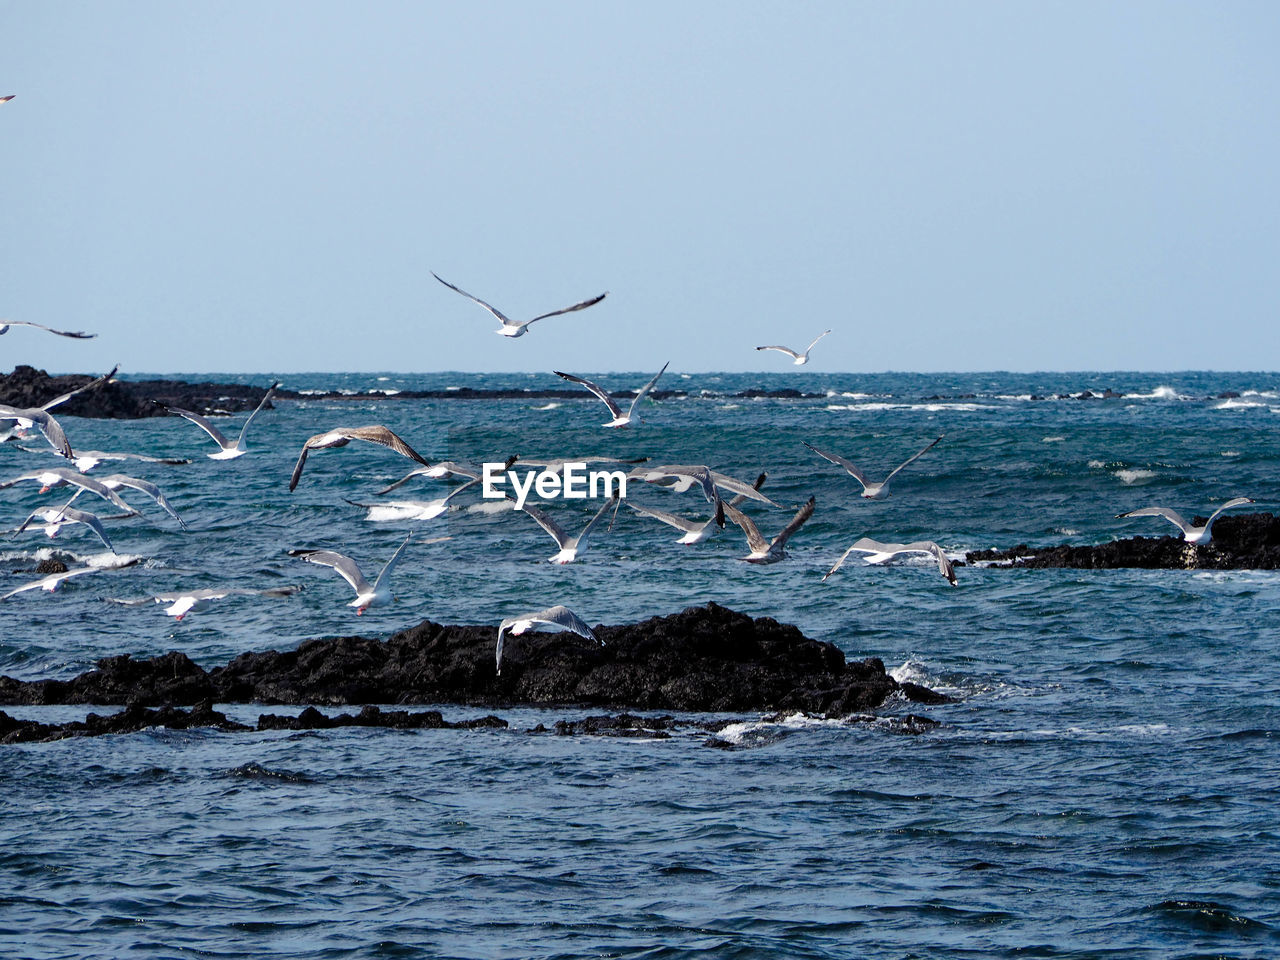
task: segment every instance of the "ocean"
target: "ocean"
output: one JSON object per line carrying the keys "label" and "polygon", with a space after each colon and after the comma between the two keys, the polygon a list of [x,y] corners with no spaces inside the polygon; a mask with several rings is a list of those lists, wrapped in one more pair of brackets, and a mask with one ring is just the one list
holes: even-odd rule
{"label": "ocean", "polygon": [[[638,429],[603,431],[608,412],[596,399],[395,399],[394,390],[564,387],[552,374],[291,374],[278,377],[291,390],[350,390],[350,399],[280,400],[252,423],[246,457],[217,463],[201,430],[178,417],[135,421],[64,420],[73,448],[193,458],[182,466],[130,461],[99,466],[157,482],[190,530],[126,489],[143,517],[106,522],[116,550],[141,562],[0,603],[0,672],[25,679],[74,676],[104,656],[182,651],[208,668],[249,650],[288,649],[311,637],[386,635],[422,620],[496,625],[505,617],[563,602],[592,624],[629,622],[710,602],[785,622],[955,698],[939,707],[890,701],[871,723],[756,715],[722,716],[727,751],[690,726],[668,739],[625,739],[529,732],[592,711],[437,707],[451,721],[496,711],[508,730],[166,731],[0,747],[0,956],[16,958],[821,958],[1259,958],[1280,956],[1280,750],[1280,571],[958,569],[953,590],[928,558],[873,567],[853,557],[825,583],[820,578],[854,539],[937,540],[949,553],[1175,533],[1163,519],[1115,516],[1153,503],[1202,516],[1235,495],[1273,511],[1280,496],[1280,373],[840,374],[787,373],[666,375],[659,386],[688,396],[645,405]],[[408,524],[368,522],[361,507],[415,464],[370,443],[313,452],[295,493],[286,484],[304,439],[336,425],[387,424],[429,460],[610,456],[706,465],[748,481],[767,471],[765,491],[787,509],[750,508],[764,535],[774,536],[811,494],[818,508],[777,565],[742,564],[747,544],[734,526],[693,547],[675,544],[679,532],[622,508],[612,529],[597,529],[579,563],[550,565],[556,545],[529,517],[485,508],[473,490],[454,511],[411,528],[443,543],[412,543],[394,574],[396,602],[355,615],[352,589],[331,571],[289,557],[288,549],[325,548],[349,554],[371,578],[406,537]],[[105,549],[87,529],[67,528],[53,541],[31,529],[0,544],[0,591],[26,583],[38,558],[94,559]],[[304,587],[293,597],[230,597],[175,623],[157,604],[120,605],[179,587]],[[864,501],[854,480],[801,444],[843,454],[877,479],[940,435],[943,441],[896,476],[889,500]],[[3,477],[56,463],[40,436],[0,446]],[[634,502],[705,518],[702,496],[632,484]],[[57,497],[26,482],[0,491],[9,528]],[[82,718],[92,707],[2,707],[10,715],[49,721]],[[569,529],[590,518],[590,501],[545,505]],[[418,477],[391,496],[433,500],[449,485]],[[599,376],[606,389],[638,388],[653,372]],[[909,712],[940,722],[917,736],[890,721]],[[269,384],[273,377],[203,373],[186,379]],[[753,388],[815,393],[800,399],[738,397]],[[220,706],[245,722],[285,707]]]}

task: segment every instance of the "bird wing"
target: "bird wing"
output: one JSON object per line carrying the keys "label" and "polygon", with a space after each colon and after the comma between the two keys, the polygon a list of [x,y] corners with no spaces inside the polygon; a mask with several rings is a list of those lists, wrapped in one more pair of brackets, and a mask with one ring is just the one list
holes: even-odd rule
{"label": "bird wing", "polygon": [[584,378],[558,371],[552,371],[558,376],[565,380],[583,385],[598,398],[605,403],[614,417],[618,419],[622,415],[619,406],[605,390],[595,383]]}
{"label": "bird wing", "polygon": [[620,501],[620,494],[614,493],[612,497],[602,505],[595,516],[586,524],[582,530],[574,540],[575,545],[580,545],[584,543],[589,535],[593,530],[601,521],[606,513],[609,509],[618,505]]}
{"label": "bird wing", "polygon": [[303,470],[310,448],[304,443],[299,457],[292,472],[288,488],[291,493],[296,488]]}
{"label": "bird wing", "polygon": [[768,551],[770,546],[754,523],[745,515],[735,507],[724,503],[723,508],[727,517],[740,527],[743,531],[753,552],[764,553]]}
{"label": "bird wing", "polygon": [[763,483],[763,474],[757,478],[756,483],[750,485],[740,480],[715,471],[709,471],[712,480],[716,487],[724,489],[739,496],[765,503],[778,508],[780,505],[765,495],[759,493],[759,485]]}
{"label": "bird wing", "polygon": [[427,461],[420,455],[404,440],[388,428],[382,425],[371,425],[362,427],[345,429],[342,434],[351,439],[357,439],[385,446],[404,456],[415,460],[424,465],[428,465]]}
{"label": "bird wing", "polygon": [[882,486],[887,484],[897,473],[931,449],[940,442],[943,438],[941,435],[913,456],[908,459],[894,469],[883,482]]}
{"label": "bird wing", "polygon": [[201,415],[191,411],[175,407],[166,406],[166,410],[189,420],[205,431],[223,449],[228,449],[233,446],[220,431],[217,427]]}
{"label": "bird wing", "polygon": [[1219,514],[1228,509],[1238,506],[1255,502],[1253,499],[1245,497],[1237,497],[1228,501],[1221,506],[1211,515],[1206,523],[1206,528],[1210,527]]}
{"label": "bird wing", "polygon": [[931,554],[937,562],[939,572],[954,586],[958,585],[953,565],[943,549],[934,541],[917,541],[903,545],[902,550],[906,552],[918,552]]}
{"label": "bird wing", "polygon": [[644,386],[638,391],[632,401],[628,411],[628,417],[633,413],[637,405],[651,390],[662,376],[669,365],[669,360],[658,373]]}
{"label": "bird wing", "polygon": [[787,347],[780,345],[768,345],[766,346],[760,346],[756,347],[757,351],[764,350],[772,350],[784,353],[795,359],[799,359],[801,355],[795,351]]}
{"label": "bird wing", "polygon": [[572,611],[563,605],[556,605],[537,613],[529,615],[525,619],[557,626],[570,630],[582,636],[593,640],[597,639],[590,627]]}
{"label": "bird wing", "polygon": [[23,411],[23,414],[30,417],[54,449],[66,459],[74,459],[74,454],[63,429],[58,421],[50,414],[42,409]]}
{"label": "bird wing", "polygon": [[171,506],[157,485],[147,480],[120,474],[113,474],[102,479],[103,486],[114,484],[126,486],[140,491],[151,497],[158,505],[177,521],[186,530],[187,525]]}
{"label": "bird wing", "polygon": [[817,343],[824,337],[832,332],[829,328],[821,334],[810,343],[804,352],[804,355],[807,355]]}
{"label": "bird wing", "polygon": [[96,572],[102,568],[86,566],[69,570],[59,573],[51,574],[27,583],[1,596],[0,601],[6,600],[18,594],[37,589],[45,589],[50,590],[55,589],[57,584],[67,579],[84,574]]}
{"label": "bird wing", "polygon": [[433,276],[442,284],[481,306],[489,312],[505,326],[517,326],[521,325],[513,321],[492,305],[450,283],[432,272]]}
{"label": "bird wing", "polygon": [[554,538],[561,549],[568,548],[570,540],[564,530],[548,515],[538,508],[527,503],[521,508],[529,515],[546,531]]}
{"label": "bird wing", "polygon": [[279,385],[278,381],[272,384],[262,398],[257,406],[244,423],[236,442],[237,449],[243,445],[246,433],[250,424],[271,398]]}
{"label": "bird wing", "polygon": [[114,554],[114,549],[99,518],[94,514],[67,506],[60,508],[60,513],[67,521],[84,524],[92,529],[108,549]]}
{"label": "bird wing", "polygon": [[379,591],[385,582],[389,581],[392,572],[399,561],[410,541],[412,534],[409,534],[388,561],[386,562],[376,578],[373,589],[376,594]]}
{"label": "bird wing", "polygon": [[[33,327],[55,334],[66,337],[85,339],[96,337],[96,334],[92,334],[78,331],[61,331],[36,322],[8,320],[3,322],[8,325],[21,325]],[[0,102],[4,102],[13,97],[6,97]]]}
{"label": "bird wing", "polygon": [[807,442],[801,441],[805,446],[821,457],[843,468],[866,489],[867,481],[861,470],[851,462],[838,455],[821,451]]}
{"label": "bird wing", "polygon": [[815,498],[811,496],[809,500],[799,509],[791,521],[774,539],[770,545],[770,549],[776,548],[781,549],[789,538],[801,528],[813,514],[815,507]]}
{"label": "bird wing", "polygon": [[349,583],[358,595],[368,592],[370,587],[358,567],[352,559],[337,552],[325,550],[290,550],[289,554],[315,564],[332,568]]}
{"label": "bird wing", "polygon": [[40,406],[46,411],[63,403],[81,393],[88,391],[109,381],[118,371],[118,365],[107,374],[92,380],[81,386],[44,403]]}
{"label": "bird wing", "polygon": [[634,511],[642,515],[651,517],[686,533],[691,533],[703,527],[704,522],[698,521],[691,521],[667,512],[637,505],[628,501],[628,506]]}
{"label": "bird wing", "polygon": [[[744,493],[740,493],[733,497],[730,503],[735,507],[739,506],[747,500],[751,498]],[[762,472],[751,486],[758,492],[763,485],[767,478],[767,473]]]}
{"label": "bird wing", "polygon": [[1147,516],[1157,516],[1162,517],[1174,524],[1185,534],[1193,528],[1179,513],[1169,508],[1157,507],[1146,507],[1116,516],[1119,518],[1129,518]]}
{"label": "bird wing", "polygon": [[521,325],[526,326],[539,320],[548,318],[581,310],[592,306],[601,301],[606,297],[608,292],[606,292],[568,307],[539,315]]}
{"label": "bird wing", "polygon": [[65,481],[86,491],[96,494],[116,506],[133,514],[137,513],[124,501],[104,482],[67,470],[65,474],[61,471],[53,471],[63,476]]}
{"label": "bird wing", "polygon": [[860,549],[856,543],[845,550],[822,578],[823,583],[838,570],[843,564],[850,554]]}

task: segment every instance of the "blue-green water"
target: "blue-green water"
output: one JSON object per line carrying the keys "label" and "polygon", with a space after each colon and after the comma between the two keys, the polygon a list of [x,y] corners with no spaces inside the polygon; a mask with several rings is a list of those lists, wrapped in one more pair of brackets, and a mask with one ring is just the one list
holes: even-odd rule
{"label": "blue-green water", "polygon": [[[958,698],[941,708],[888,703],[881,715],[922,711],[943,726],[913,738],[884,725],[735,717],[736,751],[709,750],[695,733],[642,743],[521,732],[583,711],[504,710],[510,731],[150,732],[0,749],[0,956],[264,957],[1270,957],[1280,954],[1280,832],[1277,827],[1280,572],[960,570],[955,590],[926,562],[870,567],[854,559],[824,584],[820,577],[853,539],[935,539],[950,551],[1172,532],[1161,519],[1114,520],[1115,514],[1153,503],[1200,515],[1238,494],[1274,510],[1280,497],[1280,373],[828,375],[667,375],[690,398],[646,405],[641,428],[608,432],[599,401],[283,400],[252,424],[249,456],[218,463],[201,431],[181,419],[64,422],[74,447],[193,457],[191,465],[103,464],[157,482],[190,525],[188,533],[136,494],[144,518],[107,523],[116,548],[146,562],[0,603],[0,672],[24,677],[71,676],[104,655],[182,650],[209,667],[248,649],[288,648],[311,636],[388,633],[421,620],[486,623],[562,601],[592,623],[629,621],[710,601],[781,620]],[[676,545],[677,532],[624,510],[575,565],[551,566],[554,543],[525,515],[477,512],[464,493],[463,509],[413,527],[449,543],[411,546],[395,575],[397,602],[355,617],[349,587],[331,572],[287,557],[288,548],[318,546],[348,552],[372,575],[405,537],[405,524],[373,524],[343,498],[366,501],[413,464],[367,443],[314,453],[294,494],[286,481],[304,439],[333,425],[387,424],[429,459],[610,455],[709,465],[748,480],[768,470],[767,493],[792,508],[813,494],[818,508],[782,563],[761,568],[739,562],[746,544],[732,526],[700,546]],[[291,390],[564,386],[552,375],[314,375],[282,376]],[[304,584],[295,597],[227,599],[176,624],[157,606],[122,607],[103,600],[228,583],[249,588]],[[50,547],[82,557],[103,552],[90,533],[70,528],[53,541],[29,530],[3,547],[0,590],[13,589]],[[890,500],[862,501],[851,478],[802,447],[801,439],[850,457],[876,478],[941,434],[947,438],[896,478]],[[0,446],[3,476],[54,463],[38,441]],[[696,516],[706,513],[700,495],[632,487],[635,501]],[[8,526],[54,496],[25,483],[0,492]],[[799,387],[820,400],[732,399],[746,387]],[[6,708],[11,714],[48,720],[83,716],[85,708]],[[1129,397],[1095,401],[1027,399],[1111,387]],[[419,478],[394,496],[432,500],[448,487]],[[586,521],[591,504],[547,505],[568,527]],[[766,536],[782,528],[791,511],[751,510]],[[601,377],[609,388],[637,387],[652,373]],[[226,708],[249,721],[261,710],[251,705]]]}

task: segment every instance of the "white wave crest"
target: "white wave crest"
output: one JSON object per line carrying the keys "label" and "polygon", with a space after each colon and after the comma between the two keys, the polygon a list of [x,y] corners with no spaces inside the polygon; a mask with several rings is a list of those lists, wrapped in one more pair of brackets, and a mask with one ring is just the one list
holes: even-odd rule
{"label": "white wave crest", "polygon": [[1245,409],[1251,409],[1267,407],[1268,404],[1261,402],[1239,399],[1226,399],[1221,403],[1216,405],[1213,409],[1222,410]]}
{"label": "white wave crest", "polygon": [[1154,478],[1158,475],[1155,471],[1144,469],[1122,469],[1114,471],[1114,475],[1127,485],[1135,485]]}
{"label": "white wave crest", "polygon": [[532,409],[539,411],[546,411],[560,408],[561,404],[558,402],[549,402],[541,406],[535,407]]}

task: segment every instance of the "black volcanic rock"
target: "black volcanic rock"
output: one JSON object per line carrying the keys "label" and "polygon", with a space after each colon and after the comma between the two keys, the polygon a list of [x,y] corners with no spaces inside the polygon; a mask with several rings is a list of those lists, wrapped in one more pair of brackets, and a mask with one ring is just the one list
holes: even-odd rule
{"label": "black volcanic rock", "polygon": [[[134,419],[167,415],[164,405],[176,406],[206,414],[232,413],[255,408],[266,392],[267,387],[236,384],[193,383],[171,380],[130,381],[112,380],[91,391],[77,395],[55,409],[55,416],[75,416],[91,418]],[[83,386],[95,378],[84,375],[50,376],[47,372],[25,365],[19,365],[8,375],[0,374],[0,403],[27,408],[39,407],[56,397]]]}
{"label": "black volcanic rock", "polygon": [[134,732],[151,727],[161,727],[169,729],[214,728],[229,731],[247,731],[253,728],[230,720],[206,701],[187,711],[168,706],[153,710],[134,702],[117,713],[106,715],[90,713],[84,721],[74,721],[62,724],[45,724],[35,721],[18,720],[0,710],[0,743],[18,743],[46,741],[81,736],[100,736],[110,734]]}
{"label": "black volcanic rock", "polygon": [[[1034,549],[1022,544],[1006,551],[988,550],[967,553],[966,562],[988,562],[1002,567],[1107,569],[1116,568],[1178,569],[1280,569],[1280,519],[1269,513],[1226,514],[1215,520],[1212,543],[1197,545],[1187,544],[1179,536],[1135,537],[1097,545],[1079,546],[1061,545]],[[1196,516],[1191,523],[1201,526],[1208,518]]]}
{"label": "black volcanic rock", "polygon": [[[100,660],[95,669],[70,680],[21,681],[0,676],[0,703],[192,704],[205,701],[298,704],[453,703],[480,705],[584,705],[652,710],[731,712],[787,709],[837,717],[877,707],[901,688],[876,658],[848,663],[837,646],[805,638],[797,628],[766,618],[753,618],[712,604],[634,624],[596,627],[602,645],[572,634],[531,633],[508,638],[501,675],[494,668],[495,629],[491,626],[446,626],[427,621],[382,641],[356,636],[307,641],[293,650],[243,654],[226,665],[206,671],[178,652],[140,661],[125,655]],[[924,696],[914,687],[913,700]]]}

